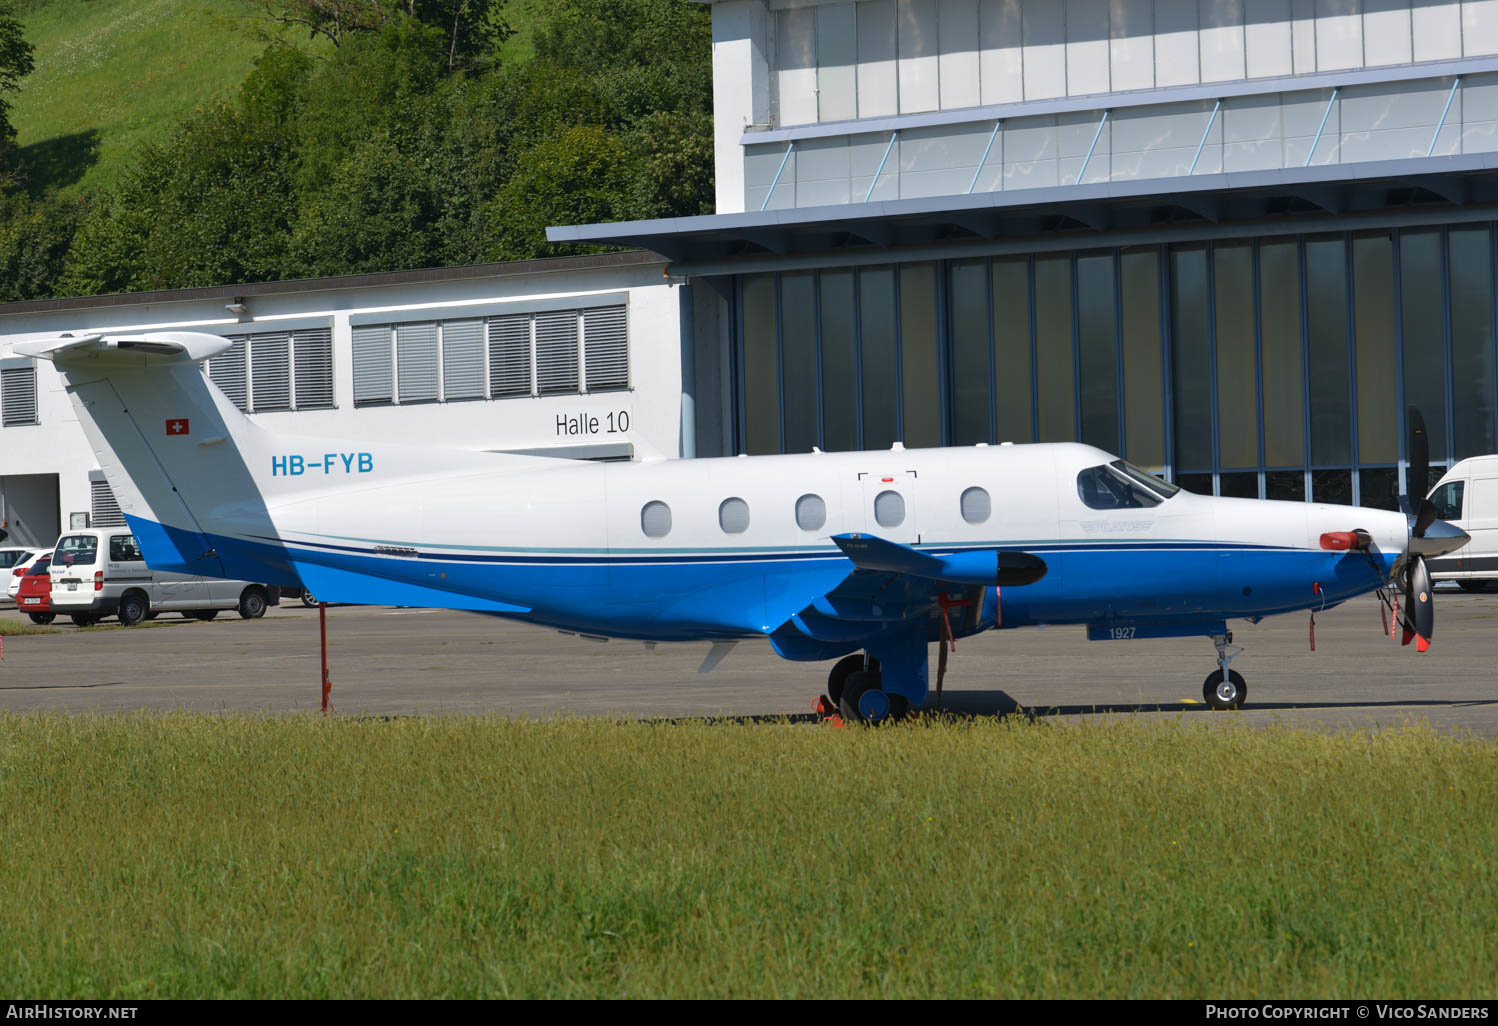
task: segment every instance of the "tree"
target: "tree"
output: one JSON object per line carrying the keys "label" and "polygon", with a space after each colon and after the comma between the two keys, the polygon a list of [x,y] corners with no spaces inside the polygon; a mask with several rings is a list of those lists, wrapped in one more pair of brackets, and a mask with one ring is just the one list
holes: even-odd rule
{"label": "tree", "polygon": [[443,32],[446,69],[450,73],[481,55],[487,55],[511,33],[500,15],[506,0],[249,0],[277,25],[302,27],[313,37],[322,36],[338,47],[361,33],[378,31],[403,20],[411,20]]}
{"label": "tree", "polygon": [[13,187],[20,181],[14,143],[16,134],[9,120],[10,103],[4,94],[18,90],[20,80],[34,69],[33,46],[25,40],[23,27],[17,15],[14,0],[0,0],[0,188]]}

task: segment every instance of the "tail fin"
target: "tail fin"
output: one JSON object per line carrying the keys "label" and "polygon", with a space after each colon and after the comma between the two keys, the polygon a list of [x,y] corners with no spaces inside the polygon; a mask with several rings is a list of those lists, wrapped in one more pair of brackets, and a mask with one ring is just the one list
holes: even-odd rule
{"label": "tail fin", "polygon": [[[301,582],[279,539],[271,514],[278,505],[307,500],[322,492],[367,480],[371,487],[416,478],[556,464],[554,460],[447,449],[352,442],[274,434],[253,423],[208,381],[201,362],[227,350],[231,343],[218,336],[193,332],[155,332],[130,336],[79,335],[17,344],[16,353],[52,361],[58,368],[99,463],[149,563],[158,569],[295,586]],[[215,539],[231,538],[253,544],[217,545]]]}

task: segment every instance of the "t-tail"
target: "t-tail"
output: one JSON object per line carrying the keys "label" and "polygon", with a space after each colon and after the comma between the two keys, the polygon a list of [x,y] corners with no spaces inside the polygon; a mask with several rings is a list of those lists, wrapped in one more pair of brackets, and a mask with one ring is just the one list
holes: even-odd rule
{"label": "t-tail", "polygon": [[314,500],[336,488],[342,495],[404,481],[556,463],[551,460],[461,450],[282,435],[258,427],[207,379],[202,362],[226,351],[232,343],[218,336],[194,332],[155,332],[128,336],[70,335],[16,344],[14,352],[53,362],[62,377],[99,464],[151,567],[197,575],[253,580],[294,587],[305,583],[277,530],[273,510]]}

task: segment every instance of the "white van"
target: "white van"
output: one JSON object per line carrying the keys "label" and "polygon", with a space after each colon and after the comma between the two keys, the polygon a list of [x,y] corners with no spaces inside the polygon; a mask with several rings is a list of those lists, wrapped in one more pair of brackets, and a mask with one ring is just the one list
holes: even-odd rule
{"label": "white van", "polygon": [[1438,516],[1467,532],[1472,539],[1468,544],[1448,555],[1427,560],[1432,580],[1456,580],[1465,590],[1480,591],[1491,581],[1498,580],[1498,455],[1487,455],[1461,460],[1441,478],[1429,497],[1436,507]]}
{"label": "white van", "polygon": [[191,618],[210,620],[221,610],[236,609],[246,619],[261,617],[269,604],[277,604],[276,591],[261,584],[156,571],[147,567],[135,538],[124,528],[76,530],[60,537],[55,547],[50,570],[50,600],[53,613],[69,614],[76,626],[89,626],[112,614],[124,625],[134,625],[163,611],[178,611]]}

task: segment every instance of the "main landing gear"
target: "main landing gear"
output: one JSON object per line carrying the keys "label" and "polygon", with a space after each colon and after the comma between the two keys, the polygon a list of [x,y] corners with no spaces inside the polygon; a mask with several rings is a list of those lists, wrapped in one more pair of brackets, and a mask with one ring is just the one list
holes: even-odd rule
{"label": "main landing gear", "polygon": [[1210,708],[1218,710],[1234,710],[1240,708],[1246,696],[1246,684],[1242,675],[1228,667],[1232,659],[1243,651],[1242,647],[1232,645],[1232,633],[1220,634],[1212,638],[1218,654],[1219,669],[1209,674],[1203,683],[1203,699]]}
{"label": "main landing gear", "polygon": [[846,656],[836,663],[829,674],[827,695],[817,701],[816,710],[823,716],[839,715],[844,722],[877,724],[904,719],[924,701],[928,692],[927,655],[927,639],[924,633],[912,633],[877,642],[868,652]]}

